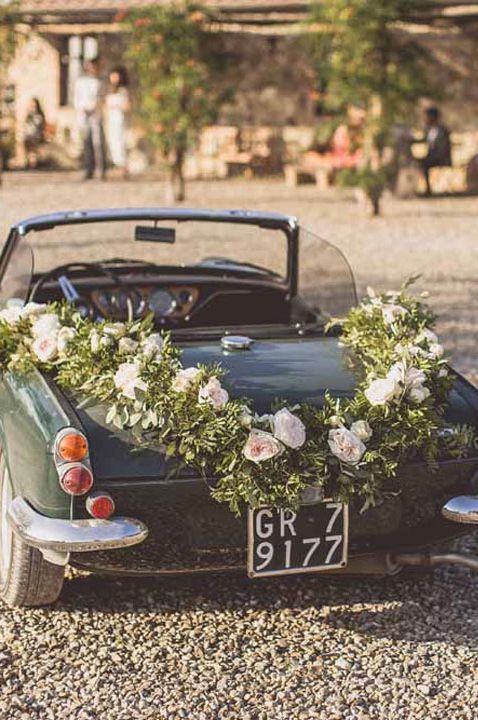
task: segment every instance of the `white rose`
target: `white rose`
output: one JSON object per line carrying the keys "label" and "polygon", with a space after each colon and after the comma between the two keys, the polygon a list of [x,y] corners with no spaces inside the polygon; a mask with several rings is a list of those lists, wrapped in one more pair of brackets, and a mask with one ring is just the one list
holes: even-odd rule
{"label": "white rose", "polygon": [[200,374],[200,370],[194,367],[190,367],[181,370],[177,373],[173,381],[172,386],[173,390],[177,392],[185,392],[195,383],[198,378]]}
{"label": "white rose", "polygon": [[213,406],[217,410],[222,409],[227,403],[229,399],[229,395],[225,389],[223,389],[218,379],[214,377],[212,377],[207,384],[200,388],[198,398],[201,404],[207,403]]}
{"label": "white rose", "polygon": [[438,373],[438,377],[441,378],[447,377],[448,375],[448,371],[446,367],[441,367]]}
{"label": "white rose", "polygon": [[114,342],[113,338],[109,336],[102,336],[99,340],[99,346],[104,348],[112,346]]}
{"label": "white rose", "polygon": [[442,345],[438,343],[431,343],[429,346],[429,351],[427,355],[428,359],[437,359],[442,357],[444,353],[444,349]]}
{"label": "white rose", "polygon": [[274,434],[276,438],[289,447],[294,449],[298,449],[305,443],[306,437],[306,432],[305,427],[301,420],[286,408],[283,408],[274,414],[273,421]]}
{"label": "white rose", "polygon": [[403,317],[408,312],[403,306],[395,304],[388,304],[382,307],[382,311],[383,317],[386,323],[391,324],[401,317]]}
{"label": "white rose", "polygon": [[50,362],[56,357],[58,349],[56,340],[54,337],[42,336],[35,340],[32,345],[32,351],[41,362]]}
{"label": "white rose", "polygon": [[366,449],[364,443],[352,432],[346,428],[337,428],[329,431],[328,442],[330,448],[333,454],[340,460],[349,464],[357,464],[362,457]]}
{"label": "white rose", "polygon": [[370,404],[374,406],[384,405],[393,399],[400,389],[399,384],[392,378],[384,378],[372,381],[364,393]]}
{"label": "white rose", "polygon": [[140,369],[139,364],[132,362],[134,363],[123,363],[119,366],[117,371],[114,376],[114,382],[116,387],[121,391],[123,395],[133,400],[136,400],[136,388],[145,391],[147,390],[147,383],[139,377]]}
{"label": "white rose", "polygon": [[411,367],[406,371],[405,378],[405,384],[407,388],[414,388],[422,385],[426,380],[426,374],[421,370],[417,368]]}
{"label": "white rose", "polygon": [[255,429],[251,431],[243,449],[243,453],[246,458],[252,462],[259,463],[270,459],[282,453],[284,448],[278,440],[270,433]]}
{"label": "white rose", "polygon": [[33,302],[28,302],[21,310],[21,317],[24,318],[32,317],[40,315],[45,312],[46,304]]}
{"label": "white rose", "polygon": [[124,336],[126,332],[125,324],[120,322],[112,323],[103,326],[102,331],[104,334],[118,338]]}
{"label": "white rose", "polygon": [[420,343],[426,340],[430,344],[437,343],[438,339],[437,335],[431,330],[427,328],[425,328],[418,334],[415,340],[416,343]]}
{"label": "white rose", "polygon": [[253,420],[253,416],[250,410],[247,406],[243,406],[241,413],[238,418],[240,424],[244,427],[251,428]]}
{"label": "white rose", "polygon": [[135,352],[139,345],[139,343],[131,338],[127,337],[123,337],[119,340],[118,349],[121,354],[131,354]]}
{"label": "white rose", "polygon": [[350,428],[351,432],[359,438],[360,440],[365,441],[369,440],[372,435],[372,430],[368,422],[363,420],[358,420],[353,422]]}
{"label": "white rose", "polygon": [[60,322],[58,316],[54,313],[46,313],[48,314],[41,315],[32,323],[32,333],[35,338],[43,337],[56,337],[60,329]]}
{"label": "white rose", "polygon": [[423,402],[430,394],[430,390],[422,385],[418,385],[411,388],[409,392],[409,396],[414,402],[419,403]]}
{"label": "white rose", "polygon": [[58,352],[62,355],[64,353],[68,344],[77,334],[75,329],[71,327],[62,327],[58,333],[57,342]]}
{"label": "white rose", "polygon": [[405,381],[406,371],[406,363],[402,361],[393,364],[387,374],[386,378],[393,381],[397,383],[403,384]]}
{"label": "white rose", "polygon": [[0,311],[0,319],[7,323],[9,325],[13,325],[19,321],[21,317],[21,307],[13,305],[12,306],[8,306],[4,308]]}
{"label": "white rose", "polygon": [[99,352],[100,348],[100,338],[99,334],[96,330],[92,330],[89,337],[90,339],[90,345],[91,351],[93,354],[97,354]]}
{"label": "white rose", "polygon": [[163,339],[159,333],[152,333],[143,341],[142,346],[142,351],[145,356],[149,358],[158,358],[161,354],[163,347]]}

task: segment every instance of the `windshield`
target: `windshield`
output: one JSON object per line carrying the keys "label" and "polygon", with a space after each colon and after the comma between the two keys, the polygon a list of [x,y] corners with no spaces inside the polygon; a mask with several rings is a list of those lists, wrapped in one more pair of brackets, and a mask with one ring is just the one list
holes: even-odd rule
{"label": "windshield", "polygon": [[[153,222],[146,220],[142,221],[99,222],[60,226],[41,231],[30,232],[26,238],[21,238],[11,258],[1,286],[1,296],[3,300],[12,297],[26,299],[32,273],[31,252],[34,258],[34,273],[43,273],[66,263],[112,261],[142,262],[162,266],[193,266],[201,265],[219,269],[226,275],[239,269],[252,275],[266,276],[271,273],[279,280],[285,280],[287,273],[287,237],[283,231],[251,225],[220,222],[190,221],[185,222],[165,221]],[[155,226],[159,232],[153,238]]]}
{"label": "windshield", "polygon": [[349,264],[342,252],[329,242],[307,229],[300,227],[299,257],[299,292],[306,302],[323,316],[336,318],[344,316],[357,302],[356,290],[353,274]]}

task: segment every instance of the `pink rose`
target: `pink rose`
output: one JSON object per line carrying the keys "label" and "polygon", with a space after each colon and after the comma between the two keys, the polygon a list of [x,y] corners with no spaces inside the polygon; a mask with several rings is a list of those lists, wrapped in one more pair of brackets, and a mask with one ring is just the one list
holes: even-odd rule
{"label": "pink rose", "polygon": [[284,448],[280,442],[270,433],[255,429],[251,431],[243,449],[243,453],[246,458],[252,462],[259,463],[270,459],[282,453]]}
{"label": "pink rose", "polygon": [[204,387],[199,390],[199,404],[207,403],[213,406],[217,410],[222,409],[227,403],[229,399],[229,395],[225,389],[223,389],[218,379],[213,376]]}
{"label": "pink rose", "polygon": [[334,429],[329,431],[328,444],[333,454],[341,461],[350,464],[357,464],[361,459],[366,449],[364,443],[352,432],[343,426],[342,428]]}
{"label": "pink rose", "polygon": [[181,370],[177,373],[173,381],[172,385],[173,389],[177,392],[186,392],[196,381],[200,373],[199,369],[194,367],[190,367]]}
{"label": "pink rose", "polygon": [[56,339],[49,337],[40,337],[33,342],[32,347],[33,352],[41,362],[47,362],[51,361],[56,357],[58,350]]}
{"label": "pink rose", "polygon": [[273,415],[274,436],[279,440],[289,447],[294,449],[298,449],[305,443],[306,437],[305,427],[301,420],[286,408],[283,408]]}

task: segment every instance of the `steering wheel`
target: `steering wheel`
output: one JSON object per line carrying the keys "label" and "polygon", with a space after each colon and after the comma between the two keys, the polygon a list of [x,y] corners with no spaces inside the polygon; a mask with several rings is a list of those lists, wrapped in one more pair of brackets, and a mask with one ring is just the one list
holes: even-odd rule
{"label": "steering wheel", "polygon": [[81,296],[68,276],[68,272],[79,270],[89,270],[96,276],[100,275],[106,277],[111,280],[120,287],[124,287],[124,283],[122,279],[110,270],[96,263],[90,262],[81,262],[79,263],[68,263],[57,267],[43,274],[36,282],[31,290],[29,300],[35,301],[40,291],[47,282],[51,280],[57,280],[60,288],[66,300],[77,308],[83,316],[93,319],[97,309],[87,297]]}

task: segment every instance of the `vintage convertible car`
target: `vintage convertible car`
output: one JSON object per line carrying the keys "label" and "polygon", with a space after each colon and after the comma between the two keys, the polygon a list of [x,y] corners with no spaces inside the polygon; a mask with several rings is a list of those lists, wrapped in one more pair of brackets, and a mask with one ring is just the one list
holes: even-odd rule
{"label": "vintage convertible car", "polygon": [[[101,574],[156,575],[248,569],[250,576],[307,572],[390,575],[407,565],[434,565],[440,562],[457,562],[478,569],[478,558],[435,549],[468,529],[478,518],[478,455],[459,460],[442,460],[433,474],[423,462],[413,462],[402,471],[402,492],[369,509],[325,501],[313,492],[305,494],[295,527],[288,516],[264,508],[235,517],[226,506],[212,499],[206,482],[187,468],[173,473],[174,459],[166,461],[162,448],[136,451],[129,432],[111,430],[101,404],[84,406],[79,397],[61,391],[51,378],[35,370],[27,375],[5,373],[0,384],[0,595],[12,605],[38,605],[53,602],[61,591],[66,563]],[[326,317],[341,314],[357,301],[350,267],[336,248],[301,228],[294,217],[262,212],[147,209],[64,212],[27,219],[11,228],[0,258],[1,302],[13,297],[33,301],[68,300],[87,318],[120,320],[154,314],[156,327],[170,330],[175,343],[182,348],[186,364],[221,362],[228,372],[227,385],[234,394],[253,397],[257,411],[266,413],[275,397],[321,405],[326,391],[339,398],[352,394],[357,380],[344,363],[337,333],[324,331]],[[446,416],[450,422],[478,426],[478,391],[457,373]],[[93,485],[89,493],[75,494],[65,481],[66,469],[92,475]],[[291,561],[291,542],[310,543],[306,559]],[[268,537],[266,554],[259,540]]]}

